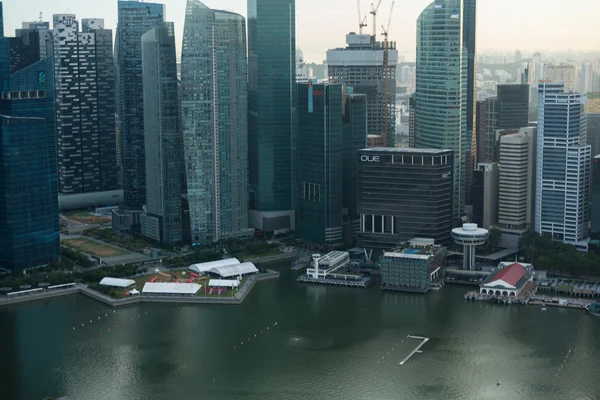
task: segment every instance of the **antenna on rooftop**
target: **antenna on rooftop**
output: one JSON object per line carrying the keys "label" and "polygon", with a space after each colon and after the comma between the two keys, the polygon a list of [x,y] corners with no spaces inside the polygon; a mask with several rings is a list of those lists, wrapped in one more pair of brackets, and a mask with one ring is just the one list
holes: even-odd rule
{"label": "antenna on rooftop", "polygon": [[39,22],[43,22],[42,12],[40,12],[39,15]]}

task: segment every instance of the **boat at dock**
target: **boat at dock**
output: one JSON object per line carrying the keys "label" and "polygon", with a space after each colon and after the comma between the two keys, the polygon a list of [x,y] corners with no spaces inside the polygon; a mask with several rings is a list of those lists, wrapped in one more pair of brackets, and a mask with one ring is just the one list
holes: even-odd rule
{"label": "boat at dock", "polygon": [[595,303],[591,303],[586,309],[588,312],[589,313],[595,316],[600,317],[600,302],[593,302]]}
{"label": "boat at dock", "polygon": [[541,307],[541,311],[546,311],[547,309],[546,305],[544,304],[542,304]]}

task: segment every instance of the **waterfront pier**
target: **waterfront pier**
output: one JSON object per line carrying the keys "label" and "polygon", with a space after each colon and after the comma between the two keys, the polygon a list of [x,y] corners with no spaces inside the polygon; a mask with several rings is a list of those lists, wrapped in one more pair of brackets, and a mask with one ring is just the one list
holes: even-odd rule
{"label": "waterfront pier", "polygon": [[403,365],[415,354],[422,354],[422,352],[421,347],[425,345],[429,340],[429,338],[408,335],[407,338],[410,339],[414,339],[421,340],[421,343],[403,360],[399,363],[399,365]]}

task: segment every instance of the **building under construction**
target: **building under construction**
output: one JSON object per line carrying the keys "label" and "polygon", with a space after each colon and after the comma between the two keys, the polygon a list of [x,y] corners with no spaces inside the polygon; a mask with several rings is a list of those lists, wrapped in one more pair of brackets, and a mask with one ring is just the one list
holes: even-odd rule
{"label": "building under construction", "polygon": [[395,130],[395,101],[396,67],[398,63],[398,55],[395,42],[388,42],[387,57],[386,61],[386,42],[374,40],[374,36],[369,34],[357,34],[353,32],[346,35],[346,47],[327,50],[327,56],[328,78],[330,83],[342,83],[352,87],[355,94],[365,94],[367,98],[367,127],[369,147],[393,147]]}

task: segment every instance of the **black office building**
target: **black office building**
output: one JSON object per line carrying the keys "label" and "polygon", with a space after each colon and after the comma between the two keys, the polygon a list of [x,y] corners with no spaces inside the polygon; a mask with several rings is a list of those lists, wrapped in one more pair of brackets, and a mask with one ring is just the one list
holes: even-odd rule
{"label": "black office building", "polygon": [[437,244],[449,244],[453,213],[453,170],[454,154],[452,150],[381,148],[364,149],[359,152],[358,185],[358,208],[360,216],[361,230],[359,237],[359,246],[380,253],[416,237],[435,239]]}
{"label": "black office building", "polygon": [[482,159],[481,154],[479,161],[499,161],[499,155],[497,150],[499,138],[497,131],[508,129],[518,129],[529,126],[529,84],[506,84],[497,86],[497,98],[486,99],[486,124],[485,153]]}

